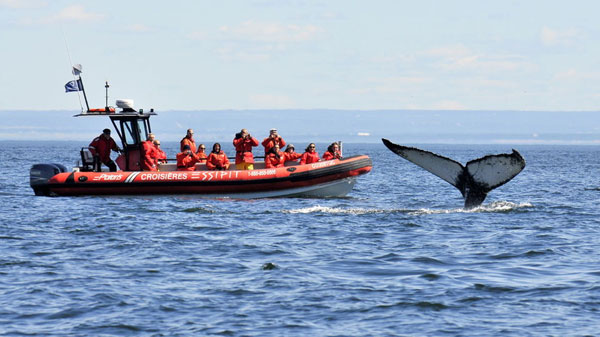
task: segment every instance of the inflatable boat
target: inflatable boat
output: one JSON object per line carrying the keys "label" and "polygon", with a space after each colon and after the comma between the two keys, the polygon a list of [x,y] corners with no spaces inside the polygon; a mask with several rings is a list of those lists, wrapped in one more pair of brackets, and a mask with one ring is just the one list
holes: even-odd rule
{"label": "inflatable boat", "polygon": [[[153,109],[148,112],[133,109],[133,102],[129,100],[117,100],[116,104],[120,111],[108,106],[100,109],[88,109],[74,117],[109,117],[121,142],[123,153],[115,160],[120,170],[116,172],[93,172],[94,160],[87,147],[80,150],[81,163],[70,172],[64,165],[54,163],[34,164],[30,170],[30,185],[37,196],[118,195],[183,194],[193,194],[210,197],[252,198],[305,196],[312,197],[343,197],[352,190],[358,176],[371,172],[372,160],[366,155],[361,155],[301,165],[295,162],[287,162],[287,166],[276,168],[265,168],[264,162],[256,162],[253,170],[236,170],[233,165],[229,170],[219,171],[208,170],[204,164],[196,164],[195,171],[178,171],[175,163],[158,164],[158,171],[142,171],[140,166],[143,150],[142,143],[151,132],[150,117],[156,115]],[[83,87],[80,76],[78,80]]]}
{"label": "inflatable boat", "polygon": [[212,197],[251,198],[304,196],[315,197],[337,197],[344,196],[352,190],[358,176],[370,172],[372,165],[370,158],[364,155],[360,155],[338,160],[338,159],[302,165],[294,165],[265,169],[263,162],[257,162],[255,170],[239,170],[213,171],[207,170],[204,164],[196,164],[196,171],[177,171],[175,164],[161,164],[158,171],[82,172],[76,169],[71,172],[62,172],[66,169],[56,164],[36,164],[31,169],[31,185],[36,195],[61,196],[90,195],[179,194],[194,194]]}

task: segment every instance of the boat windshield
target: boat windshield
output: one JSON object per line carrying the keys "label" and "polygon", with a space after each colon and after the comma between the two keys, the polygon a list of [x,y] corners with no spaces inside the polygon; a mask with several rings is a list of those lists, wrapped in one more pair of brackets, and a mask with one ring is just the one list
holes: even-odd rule
{"label": "boat windshield", "polygon": [[[142,125],[144,124],[143,121],[138,120],[138,125],[141,128],[135,128],[134,125],[135,121],[131,121],[122,121],[122,123],[124,134],[124,140],[127,145],[131,145],[138,144],[142,138],[141,133],[146,129]],[[136,133],[137,130],[137,135]]]}
{"label": "boat windshield", "polygon": [[140,141],[141,142],[146,140],[149,133],[149,131],[147,128],[146,120],[140,119],[137,120],[138,126],[138,131],[139,133],[138,138]]}

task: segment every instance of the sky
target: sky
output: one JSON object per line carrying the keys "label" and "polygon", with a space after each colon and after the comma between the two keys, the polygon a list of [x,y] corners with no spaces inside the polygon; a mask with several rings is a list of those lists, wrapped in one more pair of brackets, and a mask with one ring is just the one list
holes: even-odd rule
{"label": "sky", "polygon": [[0,110],[80,110],[78,94],[64,92],[64,84],[72,79],[71,64],[83,64],[82,75],[91,107],[104,107],[105,81],[110,83],[109,106],[118,98],[134,98],[136,108],[154,108],[161,111],[238,109],[447,110],[596,111],[600,105],[600,1],[404,1],[396,0],[348,1],[249,0],[245,1],[128,1],[0,0]]}

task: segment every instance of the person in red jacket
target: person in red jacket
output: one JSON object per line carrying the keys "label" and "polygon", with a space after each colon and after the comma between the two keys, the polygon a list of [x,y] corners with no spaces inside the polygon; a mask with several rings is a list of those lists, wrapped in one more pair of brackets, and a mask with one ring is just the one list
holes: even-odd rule
{"label": "person in red jacket", "polygon": [[157,171],[157,156],[158,154],[154,145],[154,141],[155,137],[153,133],[149,133],[146,141],[142,142],[142,156],[140,165],[143,171]]}
{"label": "person in red jacket", "polygon": [[286,145],[286,143],[280,135],[278,135],[277,129],[271,129],[270,132],[269,137],[265,138],[262,142],[263,147],[264,145],[265,151],[265,156],[268,154],[271,149],[276,144],[278,144],[280,148],[281,148]]}
{"label": "person in red jacket", "polygon": [[180,142],[180,151],[183,152],[183,147],[186,145],[190,146],[190,148],[195,150],[196,149],[196,145],[194,140],[193,137],[193,133],[194,135],[193,129],[188,129],[186,135]]}
{"label": "person in red jacket", "polygon": [[155,150],[157,154],[156,156],[157,164],[162,164],[167,163],[167,158],[166,154],[160,147],[160,141],[156,139],[154,141]]}
{"label": "person in red jacket", "polygon": [[265,157],[265,168],[275,168],[284,166],[285,158],[285,157],[284,153],[280,151],[280,148],[278,144],[275,144],[269,151]]}
{"label": "person in red jacket", "polygon": [[295,148],[293,144],[288,144],[284,152],[284,162],[293,161],[293,162],[297,162],[297,158],[298,160],[302,155],[302,154],[295,152]]}
{"label": "person in red jacket", "polygon": [[177,163],[177,171],[195,171],[195,165],[199,160],[195,153],[192,152],[189,145],[183,145],[183,151],[176,155]]}
{"label": "person in red jacket", "polygon": [[319,161],[319,156],[317,152],[316,151],[316,147],[314,143],[310,143],[305,150],[301,157],[300,164],[307,164],[314,163]]}
{"label": "person in red jacket", "polygon": [[94,157],[94,167],[96,172],[101,172],[101,164],[105,164],[109,168],[110,172],[116,172],[117,168],[115,163],[110,158],[110,154],[111,150],[118,152],[121,152],[121,150],[116,144],[114,140],[110,137],[111,132],[110,129],[104,129],[102,134],[94,139],[89,145],[88,148]]}
{"label": "person in red jacket", "polygon": [[204,144],[200,144],[198,147],[196,155],[197,155],[200,160],[200,163],[206,163],[207,159],[207,154],[206,156],[205,150],[206,148]]}
{"label": "person in red jacket", "polygon": [[327,150],[324,154],[322,158],[326,161],[327,160],[338,159],[342,159],[341,152],[340,152],[338,143],[334,142],[328,146]]}
{"label": "person in red jacket", "polygon": [[236,158],[235,162],[237,170],[253,170],[254,158],[252,152],[252,147],[255,147],[259,145],[258,140],[250,135],[246,129],[242,129],[241,132],[237,133],[233,141],[233,144],[236,150]]}
{"label": "person in red jacket", "polygon": [[228,170],[230,166],[230,163],[227,156],[221,149],[220,143],[214,143],[212,151],[209,155],[206,162],[206,165],[209,170]]}

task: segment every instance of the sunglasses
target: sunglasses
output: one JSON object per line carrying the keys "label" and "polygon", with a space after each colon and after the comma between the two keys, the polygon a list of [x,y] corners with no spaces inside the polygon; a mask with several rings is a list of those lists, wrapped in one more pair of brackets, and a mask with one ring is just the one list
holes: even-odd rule
{"label": "sunglasses", "polygon": [[311,146],[308,148],[315,148],[315,146]]}
{"label": "sunglasses", "polygon": [[200,149],[205,149],[205,147],[201,147]]}

